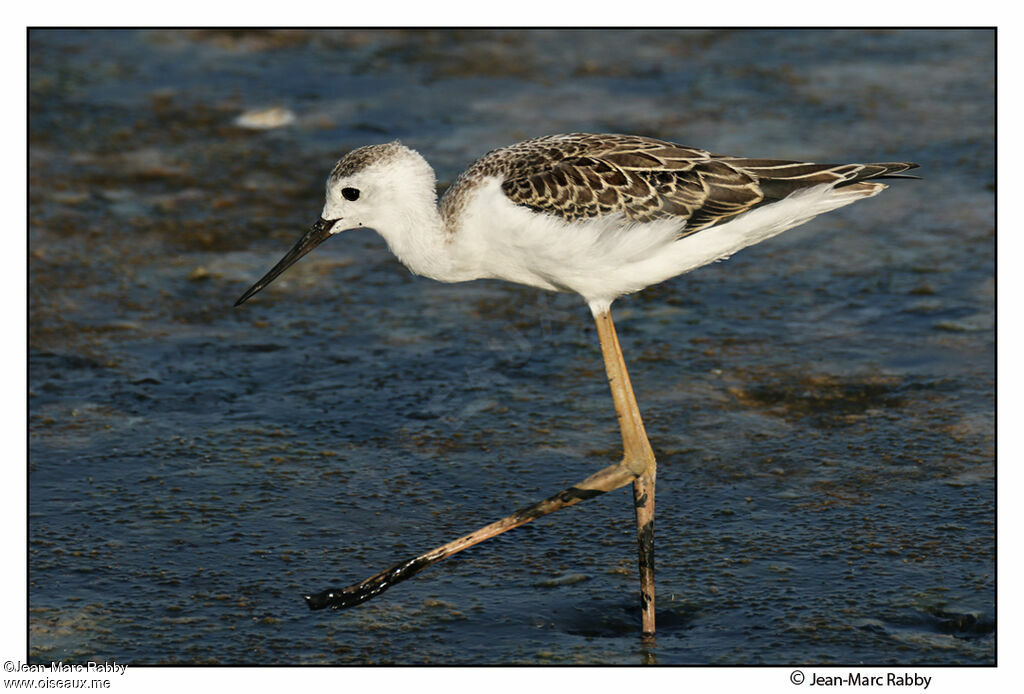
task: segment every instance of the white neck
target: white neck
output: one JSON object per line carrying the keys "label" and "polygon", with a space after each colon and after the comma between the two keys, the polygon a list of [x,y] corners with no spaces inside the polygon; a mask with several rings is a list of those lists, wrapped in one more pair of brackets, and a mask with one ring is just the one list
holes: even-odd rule
{"label": "white neck", "polygon": [[466,281],[480,276],[471,254],[460,253],[461,245],[458,238],[447,229],[437,204],[434,172],[422,158],[417,161],[410,161],[410,168],[391,179],[392,196],[385,208],[380,210],[372,226],[386,241],[392,253],[413,273],[443,282]]}
{"label": "white neck", "polygon": [[451,260],[447,257],[444,229],[434,196],[428,200],[413,200],[408,198],[393,205],[384,219],[377,223],[374,228],[386,241],[392,253],[413,273],[444,281],[445,271]]}

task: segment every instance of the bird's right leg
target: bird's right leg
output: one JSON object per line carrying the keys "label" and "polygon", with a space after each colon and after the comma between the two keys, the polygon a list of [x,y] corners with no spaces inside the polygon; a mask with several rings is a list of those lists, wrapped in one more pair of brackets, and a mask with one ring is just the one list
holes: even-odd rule
{"label": "bird's right leg", "polygon": [[612,393],[623,434],[624,456],[621,462],[607,467],[579,483],[460,538],[393,566],[357,584],[344,588],[330,589],[304,596],[310,609],[351,607],[376,596],[395,584],[411,577],[432,565],[454,554],[542,516],[629,484],[634,483],[634,504],[637,515],[644,633],[654,632],[653,534],[654,457],[644,431],[610,315],[594,311]]}
{"label": "bird's right leg", "polygon": [[393,585],[409,578],[432,565],[458,552],[540,517],[633,482],[638,476],[624,464],[620,463],[608,467],[592,475],[581,482],[543,500],[517,511],[509,516],[481,528],[474,532],[418,556],[395,565],[357,584],[344,588],[326,590],[305,596],[309,609],[338,608],[351,607],[374,597]]}

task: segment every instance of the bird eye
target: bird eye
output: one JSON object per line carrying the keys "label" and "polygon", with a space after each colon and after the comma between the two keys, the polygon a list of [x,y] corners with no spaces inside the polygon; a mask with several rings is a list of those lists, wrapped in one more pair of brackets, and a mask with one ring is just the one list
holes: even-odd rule
{"label": "bird eye", "polygon": [[357,188],[347,187],[342,189],[341,193],[344,198],[349,201],[355,201],[359,198],[360,192]]}

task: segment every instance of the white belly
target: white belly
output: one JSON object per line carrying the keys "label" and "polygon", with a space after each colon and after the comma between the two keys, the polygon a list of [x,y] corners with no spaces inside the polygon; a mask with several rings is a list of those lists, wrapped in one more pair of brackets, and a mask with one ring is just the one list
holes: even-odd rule
{"label": "white belly", "polygon": [[607,308],[616,298],[713,262],[807,221],[817,215],[881,191],[885,187],[855,189],[820,186],[795,193],[780,202],[762,206],[729,221],[681,238],[685,226],[677,219],[633,224],[619,214],[568,223],[551,215],[540,214],[511,203],[502,192],[497,178],[481,185],[465,209],[454,244],[465,261],[476,263],[476,276],[495,278],[556,291],[571,291],[582,295],[592,308]]}

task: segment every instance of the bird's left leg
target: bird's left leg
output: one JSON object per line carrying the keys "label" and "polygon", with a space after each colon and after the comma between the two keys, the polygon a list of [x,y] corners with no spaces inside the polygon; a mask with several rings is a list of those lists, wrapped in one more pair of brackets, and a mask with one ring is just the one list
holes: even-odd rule
{"label": "bird's left leg", "polygon": [[621,430],[624,452],[623,464],[636,475],[633,485],[634,506],[636,515],[642,620],[642,629],[645,634],[654,634],[655,628],[654,548],[654,505],[656,473],[656,461],[644,428],[610,312],[607,308],[592,306],[610,387]]}

